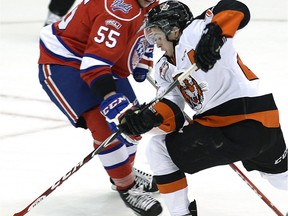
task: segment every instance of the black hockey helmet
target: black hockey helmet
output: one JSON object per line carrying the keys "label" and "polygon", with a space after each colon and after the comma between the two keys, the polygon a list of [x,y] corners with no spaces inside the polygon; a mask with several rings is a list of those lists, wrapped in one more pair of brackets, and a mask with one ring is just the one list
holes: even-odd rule
{"label": "black hockey helmet", "polygon": [[188,6],[181,2],[176,0],[169,0],[162,3],[151,9],[148,13],[146,21],[146,28],[150,28],[151,27],[156,26],[162,29],[166,36],[167,37],[171,31],[174,26],[178,27],[182,32],[186,26],[192,21],[193,17],[193,15]]}

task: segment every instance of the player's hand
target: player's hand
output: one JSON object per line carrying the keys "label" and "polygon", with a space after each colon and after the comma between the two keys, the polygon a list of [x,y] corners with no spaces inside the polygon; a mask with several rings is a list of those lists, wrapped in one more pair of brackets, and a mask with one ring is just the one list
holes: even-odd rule
{"label": "player's hand", "polygon": [[[100,109],[103,116],[105,116],[107,122],[112,132],[116,132],[120,129],[116,126],[119,124],[119,118],[125,111],[129,109],[133,106],[130,102],[127,97],[120,93],[117,93],[110,96],[106,99],[100,104]],[[129,137],[122,133],[118,138],[119,141],[126,144],[136,144],[139,139],[141,139],[141,137]]]}
{"label": "player's hand", "polygon": [[224,43],[226,39],[225,37],[221,35],[222,33],[222,29],[217,24],[213,23],[209,23],[204,30],[204,32],[202,36],[196,47],[194,55],[195,62],[197,66],[197,67],[206,72],[214,67],[214,63],[221,58],[220,54],[220,50]]}
{"label": "player's hand", "polygon": [[137,136],[145,133],[149,131],[154,127],[156,127],[160,125],[163,120],[161,116],[156,116],[146,105],[144,109],[135,108],[137,109],[131,109],[126,112],[120,117],[119,122],[119,128],[121,128],[125,134],[130,135]]}

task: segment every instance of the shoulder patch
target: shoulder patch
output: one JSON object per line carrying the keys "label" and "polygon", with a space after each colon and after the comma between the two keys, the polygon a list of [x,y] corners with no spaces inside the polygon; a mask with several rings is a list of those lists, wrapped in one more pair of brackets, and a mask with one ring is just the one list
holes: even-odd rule
{"label": "shoulder patch", "polygon": [[213,14],[212,10],[208,9],[206,12],[205,16],[207,17],[211,17]]}
{"label": "shoulder patch", "polygon": [[163,61],[164,60],[162,64],[159,69],[160,77],[164,80],[166,80],[166,74],[169,69],[169,65],[168,61],[166,57],[163,57]]}
{"label": "shoulder patch", "polygon": [[115,27],[116,29],[120,29],[122,25],[117,21],[113,19],[108,19],[110,20],[105,20],[105,22],[106,26],[110,25]]}
{"label": "shoulder patch", "polygon": [[210,23],[214,15],[212,10],[210,9],[208,9],[205,14],[205,16],[204,20],[206,23]]}

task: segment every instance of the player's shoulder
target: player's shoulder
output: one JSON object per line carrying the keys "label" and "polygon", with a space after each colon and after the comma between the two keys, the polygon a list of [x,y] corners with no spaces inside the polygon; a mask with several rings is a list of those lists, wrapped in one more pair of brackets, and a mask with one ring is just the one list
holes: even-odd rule
{"label": "player's shoulder", "polygon": [[138,0],[103,0],[105,9],[110,15],[120,20],[126,21],[130,21],[136,18],[142,14],[142,10],[139,5],[137,1]]}
{"label": "player's shoulder", "polygon": [[175,70],[176,70],[176,66],[172,63],[174,60],[172,60],[169,56],[163,55],[158,61],[155,65],[155,78],[157,82],[162,83],[163,81],[166,82],[173,82],[173,78],[172,75]]}

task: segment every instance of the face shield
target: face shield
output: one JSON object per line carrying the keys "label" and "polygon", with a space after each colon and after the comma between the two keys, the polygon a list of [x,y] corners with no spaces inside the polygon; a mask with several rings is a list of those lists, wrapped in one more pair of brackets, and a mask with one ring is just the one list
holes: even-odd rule
{"label": "face shield", "polygon": [[144,30],[144,34],[146,39],[150,45],[153,45],[158,43],[156,42],[161,42],[165,40],[166,40],[166,36],[164,32],[159,27],[155,26],[150,26],[152,27],[146,27]]}
{"label": "face shield", "polygon": [[151,45],[156,43],[157,41],[157,39],[163,39],[170,34],[171,30],[168,20],[160,20],[149,23],[149,19],[147,19],[145,23],[144,34],[146,38],[146,39]]}

